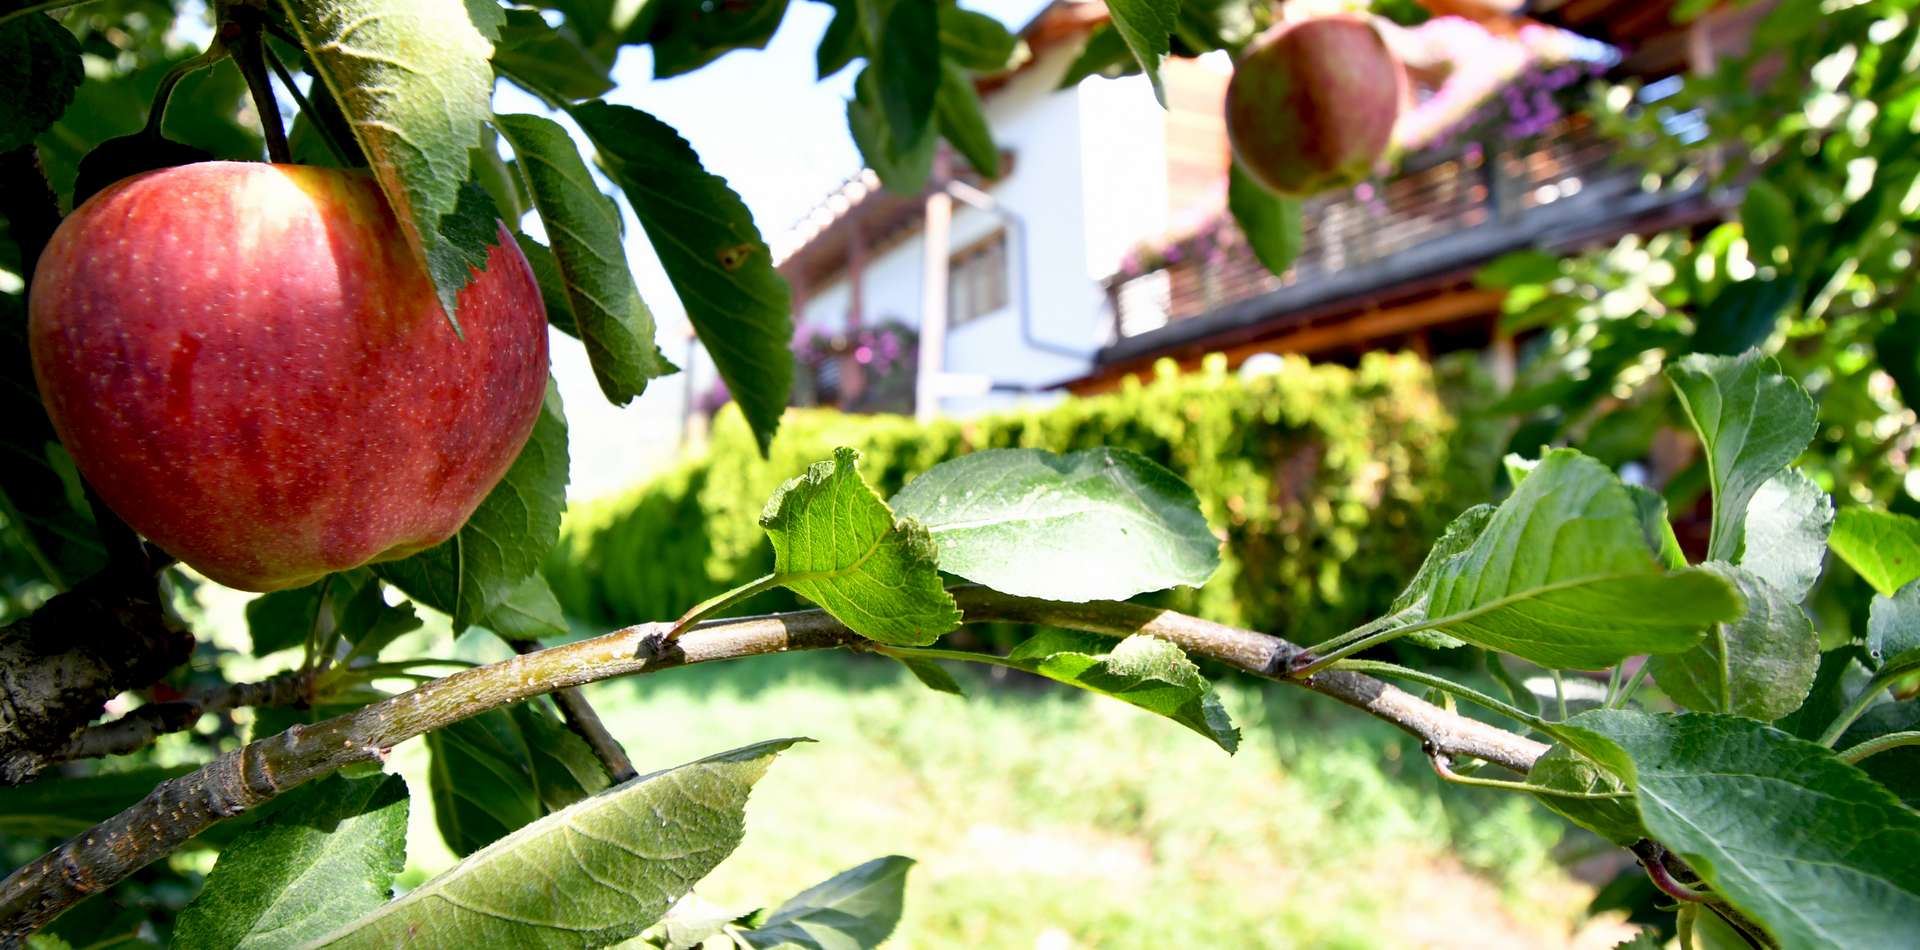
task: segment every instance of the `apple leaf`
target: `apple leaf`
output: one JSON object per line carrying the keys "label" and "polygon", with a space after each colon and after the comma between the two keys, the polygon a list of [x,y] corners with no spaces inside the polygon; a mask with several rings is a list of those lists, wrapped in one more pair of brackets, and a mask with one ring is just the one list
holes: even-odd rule
{"label": "apple leaf", "polygon": [[938,464],[913,480],[891,500],[894,511],[925,526],[938,545],[940,569],[1006,593],[1075,602],[1126,598],[1142,592],[1204,584],[1219,565],[1219,540],[1211,533],[1193,490],[1176,475],[1147,458],[1125,450],[1098,448],[1062,455],[1038,449],[996,449],[976,452]]}
{"label": "apple leaf", "polygon": [[1134,634],[1116,644],[1097,635],[1056,630],[1043,630],[1014,649],[1006,659],[1011,664],[1062,683],[1105,695],[1169,718],[1216,743],[1229,754],[1237,750],[1240,736],[1211,684],[1179,646],[1148,634]]}
{"label": "apple leaf", "polygon": [[[1405,595],[1395,623],[1409,632],[1436,631],[1484,648],[1510,653],[1546,668],[1603,668],[1635,654],[1676,652],[1694,645],[1709,625],[1738,618],[1742,604],[1733,588],[1723,579],[1699,570],[1666,571],[1647,535],[1643,507],[1608,469],[1575,450],[1550,451],[1495,511],[1470,545],[1421,573]],[[1664,605],[1656,613],[1645,608],[1650,602]]]}
{"label": "apple leaf", "polygon": [[1760,486],[1750,501],[1745,519],[1745,544],[1739,565],[1765,580],[1797,603],[1805,599],[1823,569],[1829,534],[1835,520],[1831,499],[1801,471],[1789,468]]}
{"label": "apple leaf", "polygon": [[866,74],[871,76],[878,94],[881,116],[900,141],[917,141],[926,135],[935,117],[935,107],[942,78],[938,4],[915,0],[857,0],[861,11],[861,25],[869,53]]}
{"label": "apple leaf", "polygon": [[788,0],[762,0],[750,3],[714,3],[709,0],[652,0],[646,14],[652,21],[646,38],[653,52],[655,79],[667,78],[693,71],[735,49],[764,49],[781,23],[788,6]]}
{"label": "apple leaf", "polygon": [[137,766],[120,771],[106,772],[80,777],[59,776],[18,786],[0,786],[0,837],[12,840],[39,838],[63,838],[81,833],[141,800],[162,782],[197,770],[197,763],[173,766]]}
{"label": "apple leaf", "polygon": [[625,192],[686,309],[688,318],[755,434],[764,456],[787,403],[793,377],[791,297],[746,207],[722,179],[705,171],[693,149],[673,129],[640,110],[593,101],[572,107],[570,113],[594,143],[599,163]]}
{"label": "apple leaf", "polygon": [[832,460],[813,464],[805,474],[785,482],[768,501],[760,521],[775,549],[774,581],[817,604],[863,637],[896,645],[926,645],[958,625],[961,614],[941,583],[934,542],[926,528],[910,518],[898,518],[857,472],[857,451],[840,447]]}
{"label": "apple leaf", "polygon": [[957,680],[935,660],[903,654],[893,656],[916,678],[925,686],[936,691],[958,696],[964,696],[965,692]]}
{"label": "apple leaf", "polygon": [[[1396,619],[1392,623],[1399,626],[1407,625],[1425,615],[1426,604],[1430,602],[1433,586],[1441,570],[1451,559],[1466,552],[1486,529],[1497,510],[1496,506],[1483,503],[1469,508],[1450,522],[1430,549],[1409,585],[1390,605],[1390,612]],[[1449,649],[1466,645],[1463,641],[1435,630],[1425,630],[1409,634],[1407,638],[1430,648]]]}
{"label": "apple leaf", "polygon": [[645,391],[648,380],[677,371],[657,347],[655,319],[640,295],[623,251],[618,207],[595,184],[570,135],[555,121],[532,115],[498,115],[494,122],[512,147],[534,205],[553,244],[551,251],[572,319],[605,396],[616,405],[625,405]]}
{"label": "apple leaf", "polygon": [[244,832],[224,849],[198,896],[179,915],[172,945],[212,950],[294,948],[376,909],[390,900],[394,878],[405,862],[408,799],[406,784],[398,775],[377,775],[361,778],[333,775],[290,792],[290,800],[270,818]]}
{"label": "apple leaf", "polygon": [[1549,790],[1532,793],[1541,804],[1576,824],[1624,847],[1646,837],[1647,832],[1640,822],[1636,806],[1630,798],[1611,799],[1570,797],[1551,793],[1556,791],[1586,794],[1625,792],[1625,786],[1619,779],[1581,758],[1564,745],[1556,744],[1537,760],[1527,774],[1527,783]]}
{"label": "apple leaf", "polygon": [[551,249],[525,234],[515,232],[514,237],[535,276],[547,314],[549,326],[579,340],[580,334],[573,312],[568,288],[557,258]]}
{"label": "apple leaf", "polygon": [[1746,607],[1738,619],[1714,625],[1700,642],[1684,651],[1650,657],[1651,673],[1662,688],[1677,704],[1694,711],[1729,713],[1771,723],[1800,707],[1811,690],[1819,663],[1819,639],[1810,620],[1795,599],[1748,570],[1711,561],[1701,568],[1725,579],[1740,591]]}
{"label": "apple leaf", "polygon": [[879,947],[892,934],[902,914],[907,873],[915,862],[909,857],[893,855],[869,861],[844,871],[797,894],[772,911],[758,926],[741,932],[740,939],[753,948],[797,947],[806,950],[835,950]]}
{"label": "apple leaf", "polygon": [[1705,450],[1713,507],[1708,559],[1733,563],[1740,556],[1749,501],[1765,482],[1775,477],[1804,450],[1815,432],[1814,402],[1799,385],[1779,372],[1777,361],[1753,350],[1735,358],[1694,354],[1670,364],[1665,372]]}
{"label": "apple leaf", "polygon": [[525,77],[544,90],[572,99],[583,99],[605,94],[615,86],[609,75],[612,63],[589,48],[570,24],[549,25],[537,10],[508,6],[493,57],[495,65],[511,77]]}
{"label": "apple leaf", "polygon": [[1866,643],[1869,656],[1877,664],[1876,679],[1883,681],[1920,668],[1920,580],[1916,580],[1903,587],[1892,596],[1878,595],[1871,602]]}
{"label": "apple leaf", "polygon": [[1108,7],[1113,25],[1149,79],[1156,97],[1162,105],[1166,105],[1166,95],[1159,74],[1160,65],[1171,51],[1170,37],[1177,27],[1181,5],[1179,0],[1109,0]]}
{"label": "apple leaf", "polygon": [[940,133],[964,155],[971,166],[989,180],[1001,175],[999,147],[995,142],[970,75],[952,64],[944,64],[936,104],[936,121]]}
{"label": "apple leaf", "polygon": [[984,73],[994,73],[1007,69],[1013,62],[1021,41],[998,20],[990,15],[960,8],[956,5],[941,4],[938,10],[938,27],[942,51],[946,60],[966,69]]}
{"label": "apple leaf", "polygon": [[323,82],[344,115],[415,252],[424,263],[449,320],[457,327],[456,299],[471,277],[472,261],[486,259],[486,247],[497,238],[489,229],[464,228],[449,236],[441,220],[454,213],[470,167],[469,150],[481,142],[481,129],[489,116],[494,76],[489,61],[493,51],[463,0],[280,0],[279,6],[297,34],[317,78]]}
{"label": "apple leaf", "polygon": [[[38,13],[26,13],[0,23],[0,153],[30,145],[35,137],[53,125],[72,102],[83,78],[79,40],[54,18]],[[23,187],[18,183],[9,183],[8,187]]]}
{"label": "apple leaf", "polygon": [[339,948],[386,948],[405,943],[422,946],[605,946],[638,934],[724,859],[741,841],[747,795],[777,754],[801,739],[783,739],[759,743],[629,781],[520,828],[395,901],[319,941],[320,946]]}
{"label": "apple leaf", "polygon": [[67,588],[107,566],[106,548],[98,536],[73,463],[59,443],[35,385],[26,337],[28,320],[18,297],[0,294],[0,514],[6,521],[5,531],[14,537],[47,580],[58,588]]}
{"label": "apple leaf", "polygon": [[939,139],[928,130],[913,139],[902,138],[890,125],[882,110],[876,72],[870,66],[862,69],[854,82],[854,96],[846,104],[849,130],[857,145],[863,160],[876,174],[888,190],[900,195],[915,195],[926,185]]}
{"label": "apple leaf", "polygon": [[[1858,767],[1893,792],[1912,809],[1920,810],[1920,746],[1905,746],[1886,750],[1861,760]],[[1835,745],[1836,749],[1844,750],[1878,737],[1894,733],[1920,731],[1920,701],[1885,702],[1868,709],[1850,726]]]}
{"label": "apple leaf", "polygon": [[1861,508],[1846,508],[1839,513],[1828,540],[1831,549],[1881,595],[1892,596],[1901,588],[1920,577],[1920,519],[1885,511]]}
{"label": "apple leaf", "polygon": [[1559,727],[1569,745],[1621,777],[1636,794],[1641,818],[1651,836],[1681,857],[1713,890],[1756,921],[1785,947],[1907,946],[1920,913],[1920,814],[1905,808],[1895,795],[1824,748],[1749,719],[1709,714],[1657,715],[1625,710],[1594,710],[1573,717]]}
{"label": "apple leaf", "polygon": [[[522,637],[566,632],[557,611],[529,614],[528,604],[545,607],[540,600],[529,601],[526,586],[541,571],[545,557],[557,542],[568,474],[567,428],[557,389],[550,380],[546,399],[531,436],[512,466],[455,536],[444,543],[404,559],[372,565],[376,574],[417,601],[451,616],[458,631],[474,623]],[[528,616],[545,620],[529,630]]]}
{"label": "apple leaf", "polygon": [[450,851],[466,856],[552,811],[558,810],[606,787],[610,781],[585,742],[566,728],[541,700],[488,711],[426,735],[430,755],[429,784],[436,822]]}
{"label": "apple leaf", "polygon": [[859,22],[858,0],[819,0],[834,9],[833,18],[822,35],[816,49],[816,63],[817,79],[823,80],[838,72],[864,53]]}
{"label": "apple leaf", "polygon": [[1228,199],[1229,209],[1257,258],[1274,275],[1282,275],[1291,267],[1304,245],[1303,218],[1300,199],[1275,195],[1256,181],[1235,161],[1229,171]]}

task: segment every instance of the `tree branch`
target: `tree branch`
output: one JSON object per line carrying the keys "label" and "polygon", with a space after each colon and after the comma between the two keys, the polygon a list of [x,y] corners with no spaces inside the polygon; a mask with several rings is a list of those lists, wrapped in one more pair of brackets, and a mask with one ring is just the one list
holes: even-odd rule
{"label": "tree branch", "polygon": [[[223,819],[246,811],[290,789],[353,763],[377,759],[399,742],[502,705],[616,676],[650,673],[689,664],[794,650],[860,646],[866,642],[821,610],[703,622],[667,643],[671,623],[652,623],[458,672],[340,717],[288,730],[222,755],[198,771],[163,782],[138,804],[76,836],[0,881],[0,946],[19,941],[89,895],[102,891]],[[1165,638],[1186,650],[1253,674],[1317,691],[1386,720],[1445,755],[1478,757],[1524,773],[1547,746],[1434,706],[1388,684],[1357,673],[1335,670],[1296,680],[1284,675],[1288,661],[1302,649],[1282,639],[1149,607],[1120,603],[1059,604],[969,588],[954,591],[967,622],[1030,622],[1115,636],[1143,633]]]}
{"label": "tree branch", "polygon": [[297,672],[291,672],[264,681],[224,685],[196,691],[181,699],[150,703],[132,710],[114,721],[85,728],[75,735],[63,749],[41,756],[37,767],[42,768],[64,761],[126,754],[144,747],[162,735],[191,729],[205,714],[217,714],[244,707],[293,706],[306,700],[311,676]]}

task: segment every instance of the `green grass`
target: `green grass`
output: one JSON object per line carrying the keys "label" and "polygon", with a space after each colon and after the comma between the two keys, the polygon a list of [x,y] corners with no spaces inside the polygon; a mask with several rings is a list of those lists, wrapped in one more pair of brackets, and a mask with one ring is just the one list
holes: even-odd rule
{"label": "green grass", "polygon": [[[595,685],[588,694],[644,773],[764,738],[797,734],[817,739],[785,754],[753,793],[745,843],[698,891],[708,899],[740,911],[771,904],[843,868],[889,852],[914,856],[905,915],[892,947],[1209,947],[1564,946],[1589,892],[1568,880],[1549,859],[1564,825],[1529,802],[1502,793],[1439,786],[1409,738],[1330,701],[1281,687],[1229,682],[1223,699],[1246,735],[1234,757],[1179,726],[1116,702],[1030,681],[996,683],[974,670],[959,671],[971,694],[965,699],[934,693],[878,657],[816,654],[772,656]],[[410,882],[452,863],[434,828],[424,795],[415,794]],[[425,754],[418,741],[398,749],[394,762],[418,791],[424,788]]]}

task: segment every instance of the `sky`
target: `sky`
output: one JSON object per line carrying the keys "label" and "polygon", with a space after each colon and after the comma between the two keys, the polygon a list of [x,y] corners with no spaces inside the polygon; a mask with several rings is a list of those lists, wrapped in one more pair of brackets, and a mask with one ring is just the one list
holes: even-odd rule
{"label": "sky", "polygon": [[[694,72],[666,80],[653,80],[651,51],[645,46],[625,48],[613,69],[617,87],[606,99],[643,109],[677,129],[699,153],[707,170],[726,179],[746,204],[763,236],[771,243],[863,165],[845,124],[845,103],[859,67],[853,65],[823,82],[816,81],[815,49],[833,14],[826,3],[795,0],[766,50],[737,50]],[[572,479],[569,493],[575,500],[603,496],[632,485],[673,461],[678,446],[679,422],[687,394],[685,375],[654,380],[645,394],[624,410],[612,406],[600,395],[579,343],[554,333],[552,359],[571,427]],[[625,202],[627,250],[641,292],[659,322],[662,349],[676,364],[687,366],[689,340],[684,311]],[[1015,31],[1046,5],[1047,0],[969,0],[961,5],[994,16]],[[496,111],[545,111],[537,101],[503,84],[496,101]]]}

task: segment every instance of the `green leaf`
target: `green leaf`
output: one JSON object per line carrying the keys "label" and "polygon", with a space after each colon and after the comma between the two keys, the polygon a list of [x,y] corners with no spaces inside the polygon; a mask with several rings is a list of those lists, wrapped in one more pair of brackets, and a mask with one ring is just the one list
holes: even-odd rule
{"label": "green leaf", "polygon": [[405,861],[408,802],[406,783],[397,775],[378,775],[355,779],[336,774],[291,792],[292,800],[269,819],[243,833],[224,850],[198,896],[180,914],[171,945],[216,950],[264,950],[299,947],[378,908],[390,899],[394,877]]}
{"label": "green leaf", "polygon": [[1694,352],[1730,356],[1744,352],[1765,342],[1777,326],[1786,310],[1801,294],[1797,282],[1784,278],[1763,278],[1756,277],[1735,282],[1724,287],[1698,315],[1691,347]]}
{"label": "green leaf", "polygon": [[535,640],[568,632],[568,624],[563,610],[544,573],[535,573],[527,577],[492,604],[480,622],[505,640]]}
{"label": "green leaf", "polygon": [[988,179],[998,178],[1001,172],[999,149],[993,138],[971,78],[959,68],[946,63],[942,69],[942,78],[937,97],[937,123],[940,133],[964,155],[971,166]]}
{"label": "green leaf", "polygon": [[1877,666],[1876,677],[1882,681],[1920,668],[1920,579],[1902,588],[1891,597],[1877,595],[1871,602],[1866,642],[1869,655]]}
{"label": "green leaf", "polygon": [[878,94],[881,114],[899,141],[915,141],[925,136],[932,123],[938,88],[941,82],[938,5],[924,0],[859,0],[870,66],[862,76],[871,76]]}
{"label": "green leaf", "polygon": [[[483,144],[472,150],[471,160],[474,183],[487,193],[502,221],[507,222],[517,241],[527,240],[518,232],[527,213],[532,211],[532,199],[514,161],[505,159],[500,155],[497,130],[490,126],[483,129]],[[554,323],[550,313],[549,324]]]}
{"label": "green leaf", "polygon": [[1044,629],[1012,651],[1007,658],[1010,663],[1062,683],[1106,695],[1166,717],[1209,739],[1231,754],[1237,750],[1240,737],[1212,685],[1177,645],[1150,635],[1134,634],[1117,643],[1091,634]]}
{"label": "green leaf", "polygon": [[303,587],[271,592],[250,600],[245,609],[245,616],[249,630],[253,654],[257,657],[304,644],[315,627],[326,590],[333,578],[329,577]]}
{"label": "green leaf", "polygon": [[1193,490],[1173,473],[1149,459],[1126,450],[1099,448],[1061,455],[1038,449],[1000,449],[975,452],[934,466],[908,484],[892,501],[895,511],[924,525],[939,546],[939,569],[1007,593],[1075,602],[1126,598],[1143,592],[1205,583],[1219,565],[1219,540],[1211,533]]}
{"label": "green leaf", "polygon": [[653,51],[655,79],[665,78],[690,72],[732,51],[739,49],[763,49],[776,31],[788,7],[788,0],[757,0],[753,2],[715,3],[710,0],[654,0],[647,13],[654,17],[648,39]]}
{"label": "green leaf", "polygon": [[[1649,545],[1640,504],[1609,470],[1576,451],[1550,451],[1498,509],[1470,546],[1423,573],[1420,587],[1408,589],[1415,603],[1400,612],[1400,626],[1437,631],[1488,649],[1507,652],[1547,668],[1603,668],[1635,654],[1676,652],[1694,645],[1708,625],[1737,618],[1742,604],[1724,580],[1698,570],[1666,571]],[[1664,605],[1660,611],[1647,611],[1649,602]]]}
{"label": "green leaf", "polygon": [[1920,519],[1879,510],[1851,507],[1840,511],[1827,542],[1833,551],[1881,595],[1890,596],[1915,579],[1920,579]]}
{"label": "green leaf", "polygon": [[[1920,809],[1920,746],[1905,746],[1886,750],[1860,761],[1857,766],[1895,794],[1910,808]],[[1852,724],[1835,745],[1836,749],[1844,750],[1883,735],[1920,730],[1920,702],[1904,701],[1883,703],[1868,709]]]}
{"label": "green leaf", "polygon": [[606,787],[608,779],[584,741],[572,733],[538,700],[476,715],[426,735],[431,761],[429,783],[436,821],[450,851],[466,856],[552,811],[557,810]]}
{"label": "green leaf", "polygon": [[1097,75],[1111,78],[1140,71],[1139,64],[1127,46],[1127,42],[1109,21],[1096,27],[1057,85],[1057,89],[1071,89],[1087,78]]}
{"label": "green leaf", "polygon": [[930,173],[938,138],[927,131],[912,139],[902,138],[889,124],[882,110],[875,71],[870,67],[862,70],[854,84],[855,96],[847,102],[849,128],[866,165],[873,169],[888,190],[901,195],[916,195],[925,185]]}
{"label": "green leaf", "polygon": [[958,696],[965,696],[964,690],[955,678],[936,661],[929,659],[907,655],[894,655],[894,657],[925,686],[936,691]]}
{"label": "green leaf", "polygon": [[[420,628],[424,624],[410,602],[391,607],[387,604],[382,585],[377,579],[368,577],[355,590],[351,587],[340,587],[330,592],[337,606],[337,627],[348,642],[354,644],[357,653],[376,658],[380,651],[400,636]],[[336,583],[345,576],[336,574]]]}
{"label": "green leaf", "polygon": [[1831,499],[1798,469],[1788,469],[1759,487],[1749,504],[1745,524],[1746,541],[1740,564],[1797,602],[1804,600],[1821,573],[1834,516]]}
{"label": "green leaf", "polygon": [[1665,372],[1705,450],[1713,499],[1712,525],[1708,559],[1730,562],[1738,560],[1749,501],[1758,489],[1795,459],[1811,440],[1815,426],[1815,407],[1801,386],[1781,374],[1777,362],[1752,350],[1738,357],[1692,355],[1670,364]]}
{"label": "green leaf", "polygon": [[938,9],[938,27],[940,42],[946,61],[969,70],[991,73],[1007,69],[1012,63],[1020,42],[1000,21],[989,15],[960,8],[956,5],[941,4]]}
{"label": "green leaf", "polygon": [[21,786],[0,787],[0,839],[65,838],[82,832],[141,800],[163,781],[194,771],[196,764],[164,767],[147,766],[80,777],[51,777]]}
{"label": "green leaf", "polygon": [[1748,182],[1740,213],[1743,233],[1748,243],[1750,255],[1756,262],[1781,267],[1789,265],[1798,240],[1799,224],[1794,214],[1792,201],[1779,189],[1762,177]]}
{"label": "green leaf", "polygon": [[1865,652],[1856,644],[1850,642],[1845,645],[1822,653],[1814,684],[1806,700],[1798,710],[1773,724],[1779,729],[1802,739],[1817,740],[1862,691],[1867,689],[1874,673],[1861,660]]}
{"label": "green leaf", "polygon": [[482,125],[489,116],[493,84],[492,47],[473,22],[463,0],[280,0],[279,5],[298,36],[316,75],[337,101],[415,252],[424,263],[446,313],[457,329],[456,298],[470,279],[474,260],[485,261],[491,230],[465,230],[459,237],[447,234],[442,219],[453,214],[469,171],[469,150],[480,142]]}
{"label": "green leaf", "polygon": [[[1640,821],[1636,805],[1631,799],[1577,798],[1537,791],[1534,796],[1541,804],[1576,824],[1624,847],[1646,837],[1647,833]],[[1537,760],[1527,775],[1528,783],[1549,789],[1587,794],[1624,792],[1625,786],[1618,779],[1581,758],[1565,746],[1556,744]]]}
{"label": "green leaf", "polygon": [[1716,910],[1710,906],[1701,904],[1689,904],[1679,907],[1676,913],[1676,925],[1682,950],[1751,950],[1753,944]]}
{"label": "green leaf", "polygon": [[497,68],[515,78],[525,78],[544,92],[556,93],[572,101],[603,95],[615,86],[609,75],[612,63],[590,48],[569,24],[551,27],[537,11],[519,7],[505,9],[505,21],[492,58]]}
{"label": "green leaf", "polygon": [[816,52],[817,78],[823,80],[843,69],[864,52],[860,27],[860,15],[858,0],[820,0],[834,8],[834,16],[819,42]]}
{"label": "green leaf", "polygon": [[514,237],[536,278],[551,327],[578,339],[580,334],[573,312],[566,281],[561,272],[559,263],[552,250],[525,234],[515,233]]}
{"label": "green leaf", "polygon": [[1626,489],[1639,510],[1644,537],[1663,567],[1675,571],[1687,566],[1687,560],[1674,532],[1669,518],[1666,499],[1656,492],[1639,485],[1625,485]]}
{"label": "green leaf", "polygon": [[786,404],[792,381],[790,294],[744,204],[722,179],[703,170],[695,152],[674,130],[642,111],[595,101],[572,107],[571,114],[594,143],[600,164],[624,190],[685,307],[689,319],[766,454]]}
{"label": "green leaf", "polygon": [[1262,187],[1235,162],[1229,172],[1228,201],[1230,211],[1258,259],[1273,274],[1282,275],[1290,268],[1304,246],[1301,203],[1298,198],[1279,196]]}
{"label": "green leaf", "polygon": [[909,518],[898,519],[857,472],[857,451],[841,447],[833,460],[813,464],[805,475],[787,481],[770,497],[760,521],[775,548],[775,581],[819,605],[864,638],[899,645],[926,645],[959,624],[960,613],[941,583],[934,541],[925,527]]}
{"label": "green leaf", "polygon": [[[48,581],[58,588],[67,588],[107,566],[106,549],[99,539],[73,463],[59,443],[35,386],[27,341],[27,315],[17,296],[0,295],[0,515],[5,517],[7,533],[15,538]],[[26,183],[14,182],[8,187],[26,187]]]}
{"label": "green leaf", "polygon": [[405,943],[421,946],[602,946],[637,935],[729,854],[742,838],[747,795],[777,753],[802,740],[786,739],[760,743],[632,780],[520,829],[379,910],[322,941],[323,947],[386,948]]}
{"label": "green leaf", "polygon": [[31,12],[0,23],[0,153],[30,145],[35,137],[53,125],[72,102],[83,78],[79,41],[64,26],[49,16]]}
{"label": "green leaf", "polygon": [[1840,762],[1830,750],[1745,718],[1701,714],[1664,716],[1621,710],[1595,710],[1574,717],[1560,727],[1570,745],[1622,777],[1636,793],[1642,820],[1654,838],[1685,860],[1707,884],[1790,948],[1900,946],[1911,941],[1913,920],[1920,919],[1920,817],[1858,769]]}
{"label": "green leaf", "polygon": [[1650,657],[1651,673],[1662,688],[1677,704],[1694,711],[1728,713],[1767,722],[1775,721],[1801,706],[1812,688],[1819,662],[1819,636],[1796,600],[1747,570],[1710,561],[1703,569],[1726,579],[1740,592],[1746,608],[1737,620],[1714,625],[1703,640],[1686,651]]}
{"label": "green leaf", "polygon": [[[531,436],[512,466],[455,536],[444,543],[404,559],[372,565],[375,573],[420,603],[450,615],[457,631],[471,625],[514,624],[517,614],[511,609],[526,580],[541,570],[545,558],[557,541],[568,473],[567,430],[558,393],[550,379],[545,403]],[[547,630],[551,633],[564,632],[564,624]]]}
{"label": "green leaf", "polygon": [[[1497,510],[1496,506],[1482,503],[1469,508],[1451,521],[1431,548],[1408,586],[1390,605],[1390,615],[1407,614],[1409,618],[1423,616],[1433,588],[1442,568],[1453,558],[1466,552],[1486,529]],[[1439,649],[1449,649],[1465,646],[1464,641],[1434,630],[1411,633],[1407,638],[1424,646]],[[1413,621],[1409,619],[1396,623],[1403,626]]]}
{"label": "green leaf", "polygon": [[1166,105],[1166,96],[1159,74],[1160,65],[1170,51],[1170,37],[1176,27],[1181,5],[1179,0],[1111,0],[1107,4],[1113,26],[1124,40],[1150,81],[1156,97],[1162,105]]}
{"label": "green leaf", "polygon": [[902,913],[906,874],[915,862],[907,857],[894,855],[875,859],[842,872],[795,895],[773,911],[759,926],[743,932],[740,937],[753,948],[798,947],[807,950],[865,950],[879,946],[892,934]]}
{"label": "green leaf", "polygon": [[552,254],[573,321],[604,395],[615,405],[625,405],[643,393],[649,380],[677,371],[657,347],[655,319],[639,294],[622,246],[618,207],[599,191],[571,136],[555,121],[533,115],[501,115],[494,122],[513,149],[535,207],[552,242]]}

